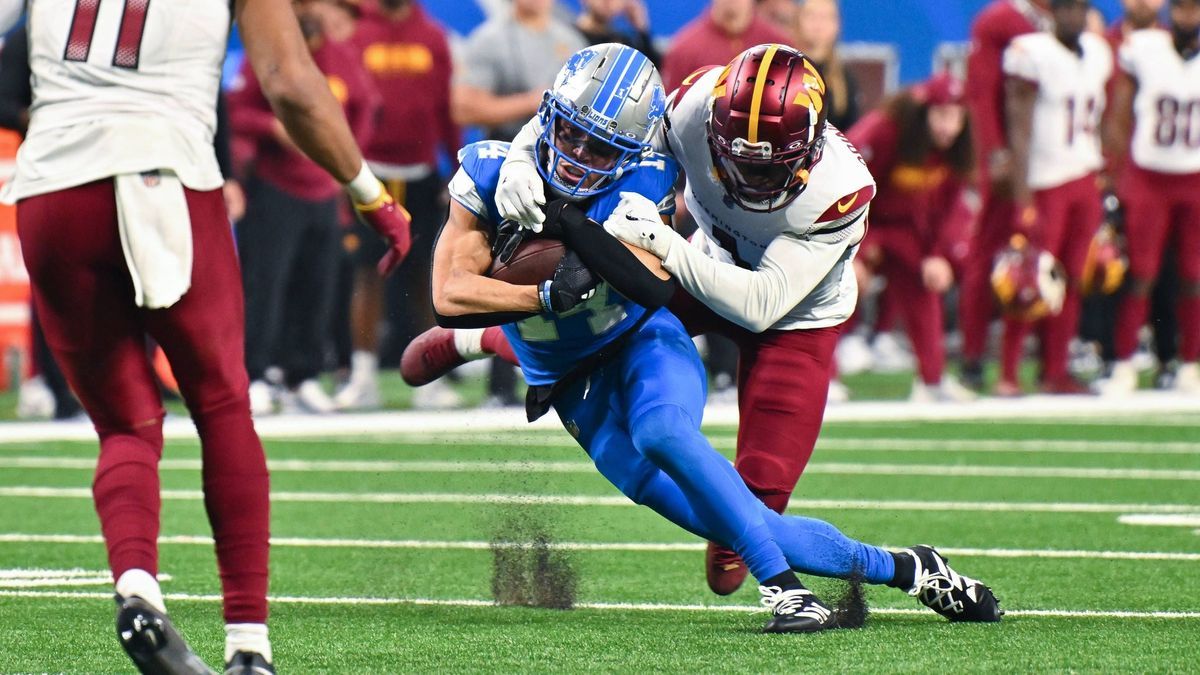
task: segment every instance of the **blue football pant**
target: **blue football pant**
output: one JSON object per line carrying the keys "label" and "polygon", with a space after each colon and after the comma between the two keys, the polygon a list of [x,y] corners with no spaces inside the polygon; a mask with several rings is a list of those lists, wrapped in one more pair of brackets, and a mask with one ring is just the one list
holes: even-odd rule
{"label": "blue football pant", "polygon": [[585,449],[603,475],[635,503],[649,507],[681,527],[701,537],[727,545],[742,557],[752,574],[761,581],[790,569],[805,573],[843,578],[858,572],[870,583],[886,583],[895,574],[890,553],[848,538],[831,525],[816,519],[780,515],[770,510],[752,494],[731,464],[713,448],[700,431],[706,388],[704,371],[693,343],[674,316],[662,310],[641,329],[618,357],[560,396],[555,406],[563,423]]}

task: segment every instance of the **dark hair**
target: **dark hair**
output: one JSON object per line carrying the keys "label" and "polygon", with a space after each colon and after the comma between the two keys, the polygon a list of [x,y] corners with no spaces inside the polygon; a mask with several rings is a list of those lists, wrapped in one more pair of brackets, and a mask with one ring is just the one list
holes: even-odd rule
{"label": "dark hair", "polygon": [[[929,105],[915,97],[911,91],[903,91],[893,96],[884,103],[884,113],[896,124],[900,140],[897,157],[900,163],[914,166],[924,164],[934,150],[928,122]],[[965,180],[971,178],[976,166],[975,155],[971,139],[971,122],[968,116],[964,121],[963,127],[955,141],[945,152],[946,162],[956,177]]]}

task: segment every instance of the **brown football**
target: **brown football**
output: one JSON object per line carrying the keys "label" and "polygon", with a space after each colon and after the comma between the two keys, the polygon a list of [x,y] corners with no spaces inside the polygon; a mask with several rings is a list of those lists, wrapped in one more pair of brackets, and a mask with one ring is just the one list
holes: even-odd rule
{"label": "brown football", "polygon": [[492,278],[516,285],[536,285],[551,278],[566,251],[565,245],[560,241],[552,239],[531,239],[520,244],[506,264],[494,259],[488,274]]}

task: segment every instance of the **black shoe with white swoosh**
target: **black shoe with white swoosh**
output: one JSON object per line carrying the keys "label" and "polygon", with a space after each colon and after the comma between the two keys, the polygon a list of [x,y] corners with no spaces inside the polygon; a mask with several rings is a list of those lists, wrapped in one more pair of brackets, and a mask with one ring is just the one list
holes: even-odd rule
{"label": "black shoe with white swoosh", "polygon": [[143,675],[216,675],[189,647],[183,637],[175,628],[165,614],[140,597],[132,596],[125,598],[118,594],[114,596],[118,606],[116,617],[116,630],[118,639],[129,656]]}
{"label": "black shoe with white swoosh", "polygon": [[810,633],[838,627],[833,611],[823,603],[809,590],[803,587],[784,590],[777,586],[760,586],[761,604],[770,609],[773,615],[764,627],[763,633]]}
{"label": "black shoe with white swoosh", "polygon": [[901,551],[912,556],[916,562],[914,586],[907,590],[909,595],[916,597],[924,604],[952,622],[999,622],[1004,613],[999,606],[999,602],[989,587],[978,581],[959,574],[949,567],[947,559],[930,546],[919,545]]}

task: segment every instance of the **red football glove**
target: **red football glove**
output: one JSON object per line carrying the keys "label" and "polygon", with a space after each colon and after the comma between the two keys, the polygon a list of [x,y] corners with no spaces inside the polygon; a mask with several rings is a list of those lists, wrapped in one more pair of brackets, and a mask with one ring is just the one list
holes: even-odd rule
{"label": "red football glove", "polygon": [[378,264],[377,269],[382,276],[387,276],[403,262],[411,247],[411,237],[410,232],[411,216],[405,208],[397,204],[386,190],[383,190],[379,198],[369,204],[354,204],[355,209],[360,219],[388,242],[389,249]]}

